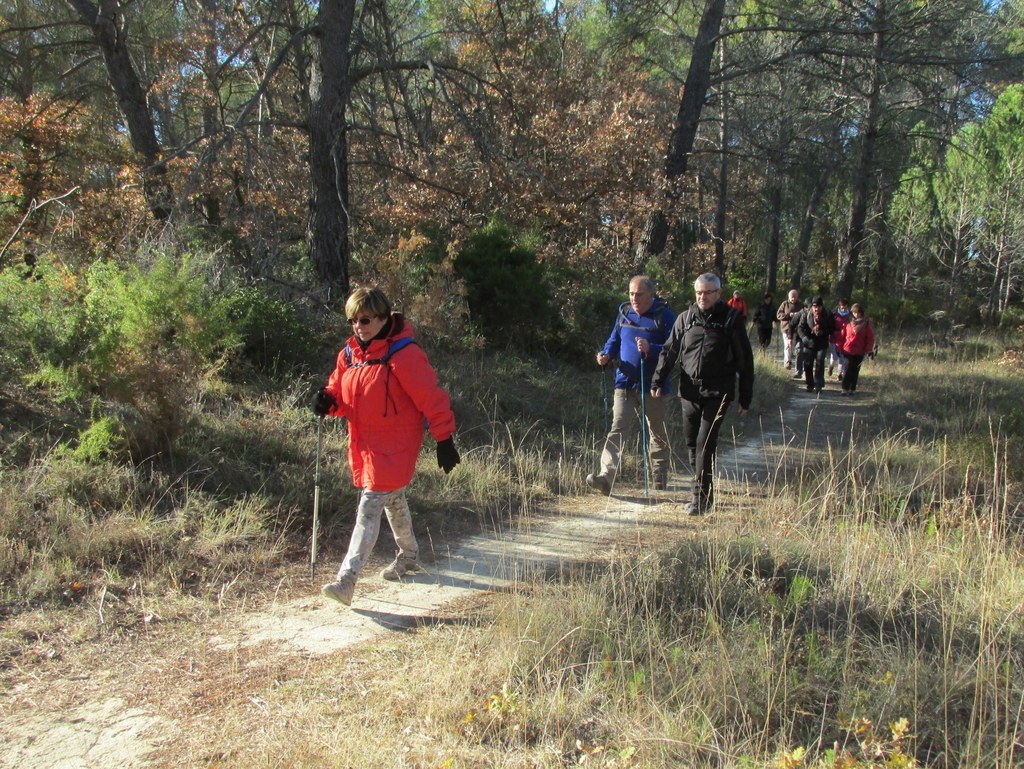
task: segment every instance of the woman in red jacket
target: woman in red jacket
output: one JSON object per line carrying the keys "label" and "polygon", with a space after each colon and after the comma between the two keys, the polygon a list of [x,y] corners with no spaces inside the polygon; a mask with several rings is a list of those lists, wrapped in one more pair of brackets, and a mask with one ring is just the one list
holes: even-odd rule
{"label": "woman in red jacket", "polygon": [[851,306],[851,318],[843,329],[842,352],[847,359],[846,369],[842,381],[842,395],[852,396],[857,386],[860,368],[865,356],[873,350],[875,341],[871,322],[863,313],[861,306],[856,303]]}
{"label": "woman in red jacket", "polygon": [[344,417],[349,421],[349,461],[354,485],[361,489],[355,527],[336,580],[322,587],[325,596],[349,606],[356,581],[377,540],[382,512],[386,514],[399,549],[394,561],[380,573],[384,579],[397,580],[405,574],[419,570],[418,547],[404,490],[412,477],[421,448],[425,422],[437,443],[437,463],[447,474],[461,461],[452,438],[456,426],[448,395],[440,388],[436,374],[423,350],[413,341],[413,327],[398,313],[394,313],[384,293],[376,288],[354,290],[344,307],[354,333],[338,356],[336,368],[325,387],[314,396],[313,409],[318,416]]}

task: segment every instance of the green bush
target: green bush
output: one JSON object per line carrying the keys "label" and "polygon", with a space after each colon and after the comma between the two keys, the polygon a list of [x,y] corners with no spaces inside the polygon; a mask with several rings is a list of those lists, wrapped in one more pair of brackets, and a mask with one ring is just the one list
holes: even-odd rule
{"label": "green bush", "polygon": [[112,416],[104,416],[90,423],[88,427],[80,434],[77,447],[71,452],[73,458],[80,461],[93,463],[119,457],[126,448],[126,431],[124,426],[119,420]]}
{"label": "green bush", "polygon": [[558,308],[565,330],[561,337],[559,350],[565,360],[590,368],[594,364],[594,353],[601,348],[607,339],[616,320],[617,309],[627,298],[626,286],[612,287],[602,284],[596,286],[579,273],[567,271],[555,276],[560,289],[558,295],[564,299]]}
{"label": "green bush", "polygon": [[521,349],[528,349],[558,337],[557,316],[552,309],[551,293],[543,267],[538,261],[535,253],[519,246],[508,226],[496,219],[470,236],[467,243],[459,252],[455,262],[456,275],[464,280],[472,319],[492,346],[502,346],[513,342]]}
{"label": "green bush", "polygon": [[226,315],[241,341],[239,349],[240,359],[262,373],[272,373],[282,366],[288,368],[307,364],[320,353],[315,333],[311,333],[309,324],[301,319],[294,306],[272,296],[264,289],[252,285],[233,292],[224,299]]}
{"label": "green bush", "polygon": [[81,414],[99,413],[101,419],[115,409],[132,450],[146,454],[164,448],[181,433],[191,413],[202,378],[218,366],[225,353],[239,345],[240,335],[226,311],[226,305],[191,267],[189,259],[158,256],[145,268],[134,266],[126,269],[112,262],[97,262],[81,273],[75,273],[53,260],[41,260],[32,279],[25,280],[9,271],[0,274],[0,319],[9,330],[0,372],[0,384],[14,382],[49,387],[48,398],[76,406]]}
{"label": "green bush", "polygon": [[31,279],[24,277],[19,271],[11,269],[0,271],[0,323],[5,330],[4,342],[0,350],[0,386],[9,385],[47,370],[58,369],[77,358],[85,340],[85,309],[81,301],[83,289],[81,278],[58,262],[42,258]]}

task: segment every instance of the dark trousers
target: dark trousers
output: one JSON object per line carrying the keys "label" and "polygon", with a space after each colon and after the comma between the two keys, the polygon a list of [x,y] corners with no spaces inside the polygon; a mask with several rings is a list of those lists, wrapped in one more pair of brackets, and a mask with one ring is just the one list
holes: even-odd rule
{"label": "dark trousers", "polygon": [[808,349],[803,352],[803,361],[805,376],[805,380],[808,388],[822,389],[824,385],[825,360],[828,352],[827,347],[813,350]]}
{"label": "dark trousers", "polygon": [[846,355],[847,364],[842,383],[842,390],[851,392],[856,391],[861,366],[865,356],[863,355]]}
{"label": "dark trousers", "polygon": [[719,434],[728,406],[732,399],[732,393],[699,398],[694,401],[683,399],[682,404],[685,440],[693,468],[693,501],[703,508],[709,507],[713,501],[713,472]]}
{"label": "dark trousers", "polygon": [[758,339],[759,345],[762,350],[766,350],[770,347],[772,332],[772,327],[759,327],[757,329]]}

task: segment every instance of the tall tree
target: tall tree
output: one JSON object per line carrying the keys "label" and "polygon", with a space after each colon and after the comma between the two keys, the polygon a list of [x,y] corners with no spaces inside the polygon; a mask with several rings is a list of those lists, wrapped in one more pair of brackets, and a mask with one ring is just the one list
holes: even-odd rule
{"label": "tall tree", "polygon": [[342,295],[347,294],[349,282],[350,220],[348,136],[346,113],[352,88],[350,65],[355,0],[321,0],[311,40],[314,48],[310,86],[309,139],[310,161],[310,213],[307,235],[310,257],[321,280]]}
{"label": "tall tree", "polygon": [[[718,41],[725,7],[725,0],[707,0],[693,45],[693,50],[674,125],[668,143],[664,166],[668,207],[672,206],[678,194],[676,187],[678,179],[686,173],[688,160],[695,141],[702,111],[711,82],[711,72],[715,48]],[[667,241],[668,220],[664,210],[659,209],[651,213],[644,226],[638,243],[636,260],[639,265],[645,265],[650,258],[661,253]]]}
{"label": "tall tree", "polygon": [[140,156],[144,192],[153,217],[164,220],[170,216],[173,203],[173,194],[167,178],[167,170],[147,97],[147,86],[142,83],[133,61],[128,25],[120,3],[116,0],[99,0],[99,5],[87,0],[66,0],[72,9],[76,11],[83,25],[89,29],[102,55],[110,83],[127,126],[132,147]]}

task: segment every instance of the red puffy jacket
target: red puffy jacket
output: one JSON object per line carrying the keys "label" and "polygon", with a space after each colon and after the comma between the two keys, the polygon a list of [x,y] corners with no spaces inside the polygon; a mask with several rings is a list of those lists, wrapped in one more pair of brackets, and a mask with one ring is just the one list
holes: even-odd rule
{"label": "red puffy jacket", "polygon": [[439,386],[436,374],[423,350],[415,343],[408,344],[393,354],[387,362],[382,362],[392,344],[400,339],[413,337],[413,327],[396,312],[392,317],[392,329],[386,339],[373,339],[364,351],[353,335],[339,354],[336,368],[325,387],[338,405],[330,411],[330,416],[345,417],[349,420],[349,461],[354,486],[375,491],[393,491],[409,485],[423,441],[425,420],[433,437],[439,441],[449,438],[455,431],[456,426],[448,395]]}
{"label": "red puffy jacket", "polygon": [[842,350],[845,355],[864,356],[871,352],[874,347],[874,340],[873,329],[869,319],[865,318],[858,320],[850,320],[844,328],[844,333]]}

